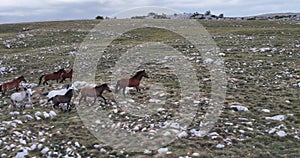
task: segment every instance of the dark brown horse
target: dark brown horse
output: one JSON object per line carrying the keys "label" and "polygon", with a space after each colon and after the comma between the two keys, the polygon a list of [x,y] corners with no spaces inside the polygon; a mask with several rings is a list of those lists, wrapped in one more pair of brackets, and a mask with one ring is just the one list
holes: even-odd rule
{"label": "dark brown horse", "polygon": [[[71,89],[67,91],[65,95],[57,95],[49,99],[48,98],[48,102],[52,100],[53,106],[54,109],[57,105],[59,107],[59,104],[62,103],[67,103],[67,111],[71,111],[71,106],[70,102],[73,95],[73,90]],[[63,111],[62,107],[59,108],[62,110]]]}
{"label": "dark brown horse", "polygon": [[71,68],[68,72],[64,73],[61,74],[61,79],[60,83],[63,83],[61,82],[65,81],[66,78],[70,78],[70,81],[72,81],[73,68],[72,70]]}
{"label": "dark brown horse", "polygon": [[125,88],[128,87],[135,87],[138,93],[141,90],[139,86],[140,84],[140,80],[141,82],[142,77],[149,78],[148,75],[145,70],[141,70],[143,71],[138,71],[133,77],[129,78],[123,78],[117,81],[117,83],[115,89],[115,93],[118,93],[120,89],[123,89],[123,94],[125,97]]}
{"label": "dark brown horse", "polygon": [[42,75],[39,79],[39,85],[41,84],[43,77],[44,79],[43,85],[47,84],[48,86],[48,82],[46,81],[51,80],[56,80],[58,84],[58,80],[61,79],[61,75],[62,73],[66,73],[67,72],[63,69],[61,69],[56,72]]}
{"label": "dark brown horse", "polygon": [[27,82],[27,81],[24,76],[21,76],[11,81],[4,83],[1,85],[0,86],[0,92],[1,90],[4,95],[6,91],[12,89],[16,88],[17,92],[19,90],[19,86],[20,82],[25,81],[23,82]]}
{"label": "dark brown horse", "polygon": [[80,94],[81,92],[81,98],[79,100],[79,105],[81,101],[84,97],[85,102],[87,103],[87,102],[86,98],[89,97],[94,97],[94,102],[92,103],[93,105],[96,101],[96,98],[99,97],[103,98],[103,99],[105,103],[106,104],[107,104],[106,99],[102,96],[102,92],[103,94],[104,90],[107,90],[108,92],[112,92],[111,91],[108,85],[106,84],[102,84],[102,85],[94,87],[88,87],[88,86],[81,89]]}

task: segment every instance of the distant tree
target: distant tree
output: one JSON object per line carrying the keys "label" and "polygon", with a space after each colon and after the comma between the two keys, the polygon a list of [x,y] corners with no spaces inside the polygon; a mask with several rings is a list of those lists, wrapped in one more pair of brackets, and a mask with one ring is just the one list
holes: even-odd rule
{"label": "distant tree", "polygon": [[101,20],[105,18],[102,16],[97,16],[96,19],[101,19]]}
{"label": "distant tree", "polygon": [[158,15],[156,13],[152,12],[151,12],[147,14],[149,15],[147,16],[153,16]]}
{"label": "distant tree", "polygon": [[224,18],[224,14],[221,14],[217,17],[221,18]]}
{"label": "distant tree", "polygon": [[211,11],[209,10],[205,12],[206,17],[207,15],[211,15]]}

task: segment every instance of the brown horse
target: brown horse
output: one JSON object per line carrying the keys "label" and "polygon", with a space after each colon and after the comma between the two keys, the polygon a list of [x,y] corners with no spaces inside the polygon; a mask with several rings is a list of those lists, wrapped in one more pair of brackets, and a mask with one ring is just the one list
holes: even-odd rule
{"label": "brown horse", "polygon": [[[67,91],[66,94],[62,95],[57,95],[49,99],[48,98],[48,102],[52,100],[53,106],[54,109],[57,105],[58,107],[60,103],[65,103],[69,104],[67,106],[67,111],[71,111],[71,106],[70,102],[73,95],[73,89],[71,89]],[[62,107],[59,108],[63,111]]]}
{"label": "brown horse", "polygon": [[66,78],[70,78],[70,81],[72,81],[72,79],[73,69],[70,69],[69,72],[63,73],[61,74],[61,78],[62,78],[60,82],[61,84],[64,80],[65,81]]}
{"label": "brown horse", "polygon": [[81,98],[79,100],[79,105],[81,101],[84,97],[85,102],[87,103],[87,102],[86,98],[89,97],[94,97],[94,102],[92,103],[93,105],[96,101],[96,98],[99,97],[103,98],[103,99],[105,103],[106,104],[107,104],[106,99],[102,96],[102,92],[103,94],[104,90],[107,90],[108,92],[112,92],[111,91],[107,84],[102,84],[102,85],[94,87],[88,87],[88,86],[81,89],[80,94],[81,92]]}
{"label": "brown horse", "polygon": [[120,89],[123,89],[123,94],[125,97],[125,88],[128,87],[135,87],[138,93],[141,90],[139,86],[140,84],[140,80],[141,82],[142,77],[149,78],[148,75],[145,70],[141,70],[143,71],[138,71],[133,77],[129,78],[125,78],[118,80],[115,88],[115,93],[118,93]]}
{"label": "brown horse", "polygon": [[0,92],[1,90],[4,95],[6,91],[11,89],[16,88],[17,92],[19,90],[19,86],[20,82],[25,81],[23,82],[27,82],[27,81],[24,76],[21,76],[11,81],[4,83],[1,85],[0,86]]}
{"label": "brown horse", "polygon": [[51,80],[56,80],[58,84],[58,80],[62,77],[61,76],[62,73],[66,73],[67,72],[63,69],[61,69],[56,72],[42,75],[39,79],[39,85],[41,84],[43,77],[44,79],[43,85],[47,84],[48,86],[48,82],[46,81]]}

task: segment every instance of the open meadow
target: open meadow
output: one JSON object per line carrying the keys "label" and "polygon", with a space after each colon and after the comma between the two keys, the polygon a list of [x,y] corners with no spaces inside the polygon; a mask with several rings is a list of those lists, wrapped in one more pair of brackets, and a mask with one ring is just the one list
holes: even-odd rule
{"label": "open meadow", "polygon": [[[50,85],[38,85],[40,75],[53,72],[63,68],[68,69],[72,68],[80,46],[88,34],[102,20],[82,20],[80,21],[67,21],[6,24],[0,25],[0,84],[23,75],[28,81],[26,85],[36,92],[32,95],[33,108],[27,108],[23,111],[9,108],[11,105],[10,96],[15,90],[8,91],[5,95],[0,92],[0,157],[13,157],[17,155],[26,155],[30,157],[62,157],[67,155],[71,157],[194,157],[286,157],[293,158],[300,157],[300,30],[300,23],[291,21],[268,21],[260,20],[238,21],[199,21],[208,31],[217,45],[221,49],[219,55],[224,61],[227,83],[226,96],[221,115],[212,129],[204,136],[200,137],[198,132],[204,115],[209,109],[211,86],[210,74],[205,65],[205,61],[201,55],[195,51],[193,47],[181,37],[166,30],[151,28],[144,28],[130,31],[114,40],[103,55],[103,59],[98,63],[95,78],[97,84],[108,83],[111,88],[115,86],[108,74],[114,73],[109,69],[115,64],[119,57],[129,49],[144,42],[162,42],[182,52],[194,67],[199,81],[200,96],[191,100],[198,108],[197,114],[190,126],[169,144],[152,151],[146,149],[142,152],[128,152],[124,150],[118,150],[98,140],[90,131],[97,127],[97,117],[93,125],[85,125],[75,109],[70,112],[62,112],[58,109],[52,109],[51,104],[42,94],[54,89],[60,89],[64,84],[71,83],[68,79],[63,83],[49,81]],[[180,108],[181,99],[179,95],[180,91],[179,79],[173,74],[171,70],[160,62],[153,61],[138,68],[147,70],[149,77],[141,81],[142,94],[130,89],[126,95],[129,99],[123,103],[130,107],[133,102],[141,108],[147,108],[147,104],[154,103],[160,104],[162,108],[146,118],[140,118],[123,111],[116,103],[113,93],[104,92],[103,96],[110,101],[105,104],[97,99],[96,104],[88,106],[97,111],[103,111],[107,113],[107,117],[121,124],[120,128],[125,129],[128,133],[154,131],[163,126]],[[168,88],[164,91],[156,90],[148,87],[157,83]],[[78,100],[72,99],[78,111],[87,106],[78,104]],[[151,100],[151,96],[156,95],[163,99]],[[128,72],[130,76],[136,72]]]}

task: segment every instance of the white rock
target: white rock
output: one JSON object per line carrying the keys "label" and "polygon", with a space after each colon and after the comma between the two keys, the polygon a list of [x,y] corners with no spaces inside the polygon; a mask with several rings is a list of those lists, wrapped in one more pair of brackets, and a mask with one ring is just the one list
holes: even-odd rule
{"label": "white rock", "polygon": [[20,138],[19,143],[25,145],[27,144],[26,141],[26,140],[21,139]]}
{"label": "white rock", "polygon": [[14,148],[16,145],[15,144],[11,144],[10,147],[10,148]]}
{"label": "white rock", "polygon": [[107,153],[107,150],[103,148],[101,148],[100,151],[102,153]]}
{"label": "white rock", "polygon": [[159,112],[167,110],[164,108],[158,108],[157,111]]}
{"label": "white rock", "polygon": [[95,148],[99,148],[101,146],[99,144],[95,144],[94,147]]}
{"label": "white rock", "polygon": [[260,111],[268,113],[271,111],[268,109],[263,109]]}
{"label": "white rock", "polygon": [[213,62],[214,60],[210,58],[206,58],[204,61],[205,64],[208,64]]}
{"label": "white rock", "polygon": [[38,144],[37,147],[38,149],[42,149],[43,145],[44,144]]}
{"label": "white rock", "polygon": [[231,108],[237,109],[239,111],[249,111],[247,107],[239,105],[232,105]]}
{"label": "white rock", "polygon": [[50,117],[53,117],[57,115],[54,111],[50,111],[49,113]]}
{"label": "white rock", "polygon": [[35,117],[37,121],[41,120],[41,118],[39,116],[35,116]]}
{"label": "white rock", "polygon": [[221,144],[217,144],[217,146],[216,147],[220,149],[225,147],[225,145]]}
{"label": "white rock", "polygon": [[13,115],[19,115],[21,113],[17,111],[13,111],[8,114]]}
{"label": "white rock", "polygon": [[156,104],[161,102],[161,100],[152,98],[148,100],[150,101],[148,102],[152,103],[156,103]]}
{"label": "white rock", "polygon": [[145,149],[144,152],[144,154],[151,154],[153,152],[151,150]]}
{"label": "white rock", "polygon": [[44,119],[45,118],[49,118],[50,116],[47,112],[43,112]]}
{"label": "white rock", "polygon": [[197,100],[194,100],[193,103],[195,104],[199,104],[201,102]]}
{"label": "white rock", "polygon": [[38,141],[40,142],[45,142],[46,140],[46,138],[43,138]]}
{"label": "white rock", "polygon": [[22,137],[23,135],[23,134],[17,131],[15,131],[12,133],[19,137]]}
{"label": "white rock", "polygon": [[275,115],[277,116],[269,117],[265,117],[265,119],[270,120],[283,121],[285,119],[285,115]]}
{"label": "white rock", "polygon": [[41,116],[43,114],[39,111],[38,110],[35,114],[35,116]]}
{"label": "white rock", "polygon": [[118,109],[113,109],[114,114],[115,113],[118,113]]}
{"label": "white rock", "polygon": [[35,150],[37,146],[37,143],[35,143],[31,145],[30,148],[31,151]]}
{"label": "white rock", "polygon": [[177,137],[180,138],[187,137],[188,135],[189,134],[185,131],[184,131],[180,133],[179,133]]}
{"label": "white rock", "polygon": [[24,123],[20,120],[14,120],[14,122],[15,122],[22,125]]}
{"label": "white rock", "polygon": [[27,154],[28,156],[28,151],[25,149],[21,150],[23,151],[17,153],[15,157],[16,158],[24,158]]}
{"label": "white rock", "polygon": [[192,156],[197,157],[201,156],[200,155],[199,153],[193,153]]}
{"label": "white rock", "polygon": [[195,135],[195,136],[202,137],[205,133],[205,131],[198,130],[194,129],[192,129],[189,131]]}
{"label": "white rock", "polygon": [[168,148],[161,148],[157,150],[159,154],[165,153],[168,152]]}
{"label": "white rock", "polygon": [[26,104],[25,107],[27,109],[33,109],[34,108],[32,104]]}
{"label": "white rock", "polygon": [[44,147],[41,151],[41,152],[44,156],[50,149],[48,147]]}
{"label": "white rock", "polygon": [[79,148],[80,148],[80,144],[77,142],[75,142],[75,146]]}
{"label": "white rock", "polygon": [[279,130],[281,131],[277,131],[276,134],[280,137],[285,137],[287,135],[285,131]]}

